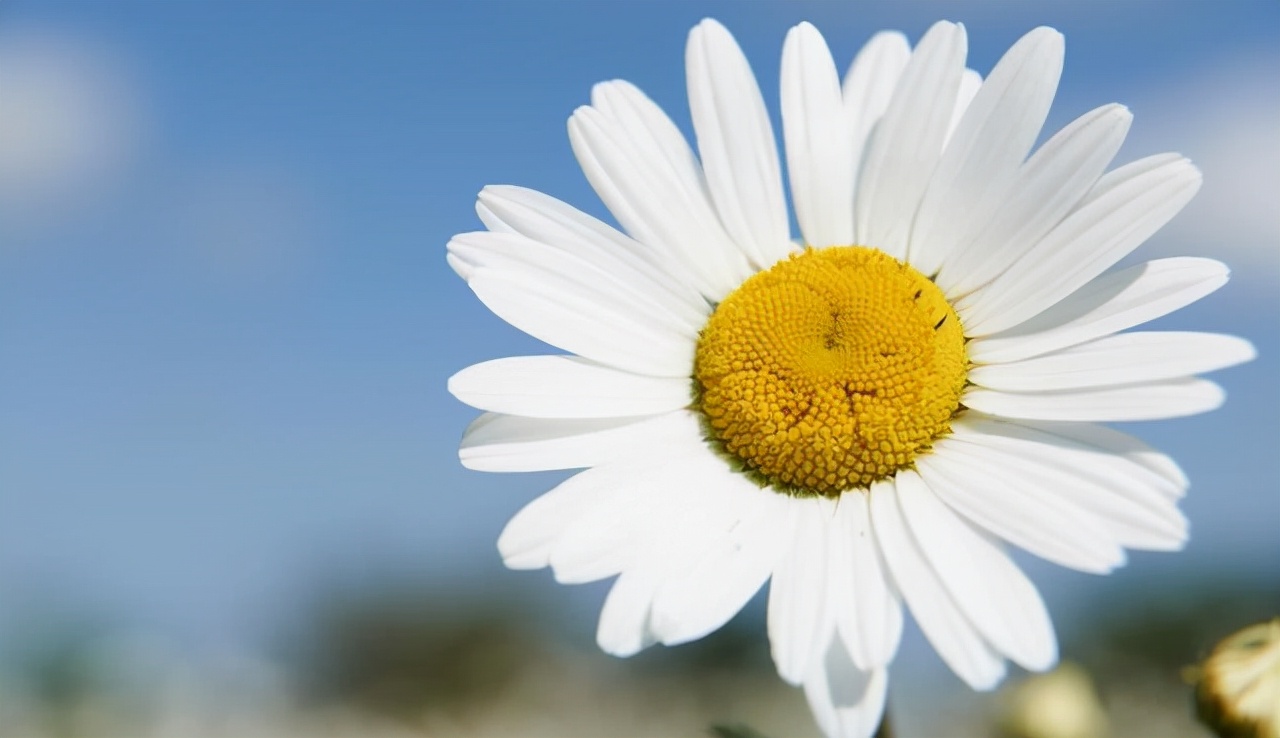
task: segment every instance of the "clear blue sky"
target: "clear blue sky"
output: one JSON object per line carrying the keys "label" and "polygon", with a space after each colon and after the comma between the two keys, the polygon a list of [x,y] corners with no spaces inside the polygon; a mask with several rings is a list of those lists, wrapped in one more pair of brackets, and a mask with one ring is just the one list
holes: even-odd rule
{"label": "clear blue sky", "polygon": [[[983,72],[1025,30],[1047,23],[1067,34],[1067,65],[1051,127],[1108,101],[1129,103],[1138,118],[1122,158],[1180,149],[1205,167],[1205,191],[1140,255],[1205,254],[1230,262],[1241,277],[1203,303],[1163,321],[1161,327],[1236,332],[1256,342],[1259,360],[1216,376],[1231,393],[1226,408],[1211,415],[1132,429],[1176,456],[1191,476],[1192,543],[1179,555],[1137,555],[1121,576],[1136,585],[1184,571],[1280,578],[1279,402],[1280,227],[1275,216],[1280,118],[1280,4],[1273,2],[733,2],[68,2],[7,0],[0,7],[0,130],[31,105],[30,143],[1,148],[0,229],[0,643],[28,618],[52,609],[86,613],[195,642],[251,642],[290,617],[318,583],[405,571],[438,578],[442,598],[537,575],[503,573],[493,542],[506,519],[556,475],[481,475],[456,463],[456,441],[473,414],[444,391],[449,374],[481,359],[541,351],[536,343],[488,314],[444,264],[444,245],[452,234],[477,228],[473,196],[487,182],[532,186],[604,215],[568,150],[564,121],[597,81],[619,77],[638,83],[688,130],[683,71],[684,35],[704,15],[720,18],[741,41],[776,112],[778,60],[786,28],[806,18],[822,29],[842,65],[875,30],[898,27],[914,39],[940,17],[967,23],[971,65]],[[1053,606],[1092,586],[1094,580],[1032,565]],[[549,599],[565,596],[544,577],[537,580]]]}

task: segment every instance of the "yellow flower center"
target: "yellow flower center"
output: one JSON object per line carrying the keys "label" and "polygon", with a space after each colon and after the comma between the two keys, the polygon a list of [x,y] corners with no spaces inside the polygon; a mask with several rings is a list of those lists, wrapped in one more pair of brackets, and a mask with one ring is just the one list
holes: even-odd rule
{"label": "yellow flower center", "polygon": [[848,490],[862,489],[907,467],[950,429],[966,379],[967,362],[960,319],[933,282],[909,266],[871,247],[810,248],[751,277],[719,304],[699,336],[694,371],[697,400],[709,435],[754,478],[788,494],[837,496]]}

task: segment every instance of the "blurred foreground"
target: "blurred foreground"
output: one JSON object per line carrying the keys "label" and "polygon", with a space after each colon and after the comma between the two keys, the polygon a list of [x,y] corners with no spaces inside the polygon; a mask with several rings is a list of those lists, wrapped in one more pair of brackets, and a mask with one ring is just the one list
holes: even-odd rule
{"label": "blurred foreground", "polygon": [[[399,586],[358,590],[324,598],[305,623],[283,638],[273,659],[224,656],[199,660],[153,640],[87,630],[46,633],[28,640],[0,677],[0,735],[13,738],[392,738],[499,736],[708,736],[714,726],[745,726],[773,738],[817,735],[800,691],[784,686],[773,672],[757,607],[703,641],[673,649],[655,648],[627,661],[610,658],[592,649],[589,633],[567,632],[524,600],[440,603],[438,588]],[[1205,656],[1215,641],[1241,625],[1280,612],[1280,593],[1265,587],[1214,585],[1198,588],[1196,597],[1150,595],[1128,610],[1112,610],[1062,636],[1065,667],[1047,676],[1015,675],[996,694],[973,694],[952,679],[941,689],[914,684],[897,669],[890,706],[898,738],[945,736],[949,738],[1187,738],[1210,735],[1194,721],[1191,696],[1181,669]]]}

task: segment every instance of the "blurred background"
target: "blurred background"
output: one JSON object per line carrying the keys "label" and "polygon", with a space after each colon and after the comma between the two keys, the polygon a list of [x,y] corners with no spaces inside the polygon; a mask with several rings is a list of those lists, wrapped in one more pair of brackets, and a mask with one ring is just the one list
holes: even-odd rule
{"label": "blurred background", "polygon": [[473,412],[445,393],[446,377],[477,360],[540,352],[540,345],[490,315],[443,262],[451,235],[478,228],[473,197],[488,182],[529,185],[608,218],[572,159],[563,124],[597,81],[618,77],[638,83],[688,132],[682,52],[687,32],[703,16],[719,17],[743,44],[775,115],[781,39],[792,24],[810,19],[823,31],[842,67],[874,31],[896,27],[915,40],[938,18],[966,22],[972,66],[985,73],[1019,35],[1044,23],[1067,34],[1067,65],[1048,131],[1105,102],[1125,102],[1137,117],[1119,162],[1170,149],[1189,155],[1206,173],[1201,195],[1136,256],[1208,255],[1232,265],[1234,281],[1206,300],[1159,322],[1158,328],[1231,332],[1255,341],[1259,360],[1215,375],[1231,395],[1224,409],[1204,416],[1128,428],[1178,459],[1190,477],[1191,542],[1181,554],[1134,554],[1127,568],[1101,579],[1021,558],[1053,612],[1071,669],[1047,687],[1018,673],[995,695],[969,693],[910,628],[893,676],[891,706],[899,736],[1027,734],[1015,721],[1046,690],[1083,716],[1081,736],[1199,736],[1179,669],[1204,655],[1214,639],[1280,610],[1280,84],[1280,2],[1129,2],[514,2],[5,0],[0,6],[0,735],[27,738],[706,735],[710,725],[748,725],[770,736],[817,734],[800,695],[777,680],[768,658],[760,598],[722,631],[700,643],[617,661],[594,649],[594,620],[608,583],[562,588],[545,572],[506,572],[493,543],[508,517],[564,474],[484,475],[460,468],[455,447]]}

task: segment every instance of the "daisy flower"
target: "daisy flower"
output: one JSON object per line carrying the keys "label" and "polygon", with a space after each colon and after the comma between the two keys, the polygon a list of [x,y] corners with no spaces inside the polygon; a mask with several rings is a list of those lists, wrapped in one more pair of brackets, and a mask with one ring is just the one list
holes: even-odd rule
{"label": "daisy flower", "polygon": [[723,26],[706,19],[690,33],[685,61],[696,152],[657,105],[626,81],[601,82],[567,124],[573,152],[622,232],[542,193],[506,185],[485,188],[476,207],[487,231],[455,236],[447,260],[493,313],[566,354],[507,358],[473,365],[450,378],[449,391],[485,413],[467,429],[459,454],[465,467],[494,472],[583,469],[518,512],[497,541],[506,565],[524,570],[549,566],[564,584],[617,577],[602,608],[597,637],[601,649],[619,656],[699,638],[720,627],[769,581],[767,620],[772,655],[782,679],[803,687],[818,724],[829,736],[870,736],[883,712],[887,675],[908,609],[943,660],[975,690],[994,688],[1012,663],[1042,671],[1057,661],[1056,637],[1040,595],[1006,553],[1007,543],[1072,569],[1104,574],[1125,562],[1125,549],[1180,549],[1188,527],[1177,506],[1188,482],[1171,459],[1101,423],[1169,418],[1212,410],[1224,400],[1219,386],[1193,376],[1248,360],[1254,349],[1240,338],[1205,333],[1124,331],[1187,305],[1226,283],[1227,268],[1207,258],[1170,258],[1107,271],[1179,212],[1200,186],[1198,169],[1176,153],[1149,157],[1107,171],[1132,119],[1125,107],[1108,104],[1079,117],[1032,152],[1054,96],[1063,63],[1063,37],[1046,27],[1020,38],[984,80],[966,66],[966,33],[958,23],[938,22],[913,49],[899,32],[872,37],[841,80],[823,36],[807,22],[789,30],[781,63],[782,140],[799,240],[792,239],[776,139],[758,84],[741,50]]}

